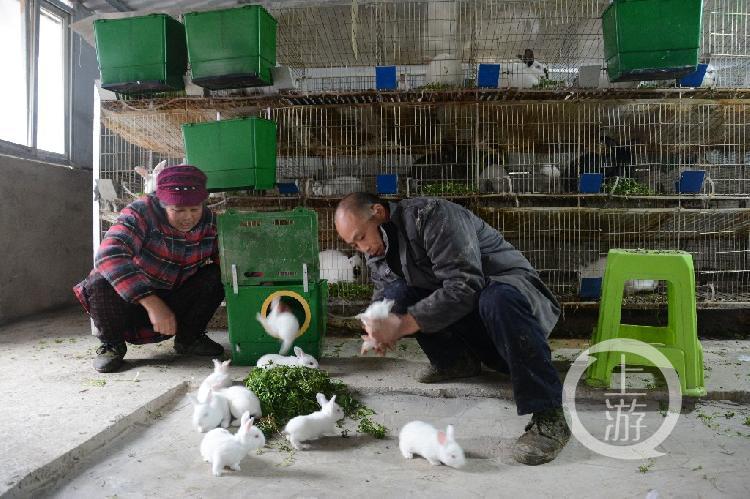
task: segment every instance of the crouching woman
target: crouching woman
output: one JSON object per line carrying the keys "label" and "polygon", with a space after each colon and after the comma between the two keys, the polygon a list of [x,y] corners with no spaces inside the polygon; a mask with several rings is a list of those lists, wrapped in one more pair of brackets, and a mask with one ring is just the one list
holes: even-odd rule
{"label": "crouching woman", "polygon": [[223,354],[223,347],[206,336],[205,328],[224,297],[218,262],[217,232],[214,214],[204,205],[208,195],[205,175],[194,166],[180,165],[165,169],[158,177],[156,193],[134,201],[122,210],[116,222],[106,233],[96,253],[94,267],[88,277],[74,287],[75,294],[94,322],[101,342],[93,362],[94,369],[100,372],[114,372],[120,368],[127,350],[126,343],[139,344],[159,342],[174,337],[174,348],[178,353],[217,357]]}

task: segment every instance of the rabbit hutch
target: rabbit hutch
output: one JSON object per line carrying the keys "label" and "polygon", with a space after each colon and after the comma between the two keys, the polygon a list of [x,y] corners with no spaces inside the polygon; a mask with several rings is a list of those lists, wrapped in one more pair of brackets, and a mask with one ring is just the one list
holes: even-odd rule
{"label": "rabbit hutch", "polygon": [[[530,0],[354,1],[264,4],[275,21],[275,60],[254,61],[260,80],[227,86],[205,84],[186,72],[184,89],[160,89],[136,95],[100,89],[95,112],[95,177],[97,185],[95,245],[123,206],[145,190],[145,179],[133,168],[182,163],[186,156],[182,125],[254,117],[276,123],[275,180],[268,185],[214,193],[208,201],[215,210],[280,211],[303,207],[317,211],[321,279],[327,279],[329,311],[335,315],[351,315],[350,303],[361,304],[371,293],[366,267],[336,235],[331,216],[338,200],[349,192],[367,190],[391,200],[414,196],[440,196],[469,207],[522,251],[572,316],[578,309],[595,311],[607,253],[610,248],[682,249],[693,255],[699,311],[745,308],[750,300],[750,65],[750,4],[733,0],[703,0],[684,8],[671,1],[680,31],[668,37],[653,32],[649,49],[684,53],[692,65],[676,58],[662,67],[638,72],[637,48],[626,27],[611,25],[605,16],[610,0]],[[666,302],[666,289],[661,282],[633,281],[627,287],[626,309],[659,312]],[[623,0],[643,9],[650,9],[650,0]],[[655,14],[652,30],[663,29],[664,18]],[[181,17],[189,29],[189,13],[173,13]],[[579,333],[588,335],[593,321]]]}

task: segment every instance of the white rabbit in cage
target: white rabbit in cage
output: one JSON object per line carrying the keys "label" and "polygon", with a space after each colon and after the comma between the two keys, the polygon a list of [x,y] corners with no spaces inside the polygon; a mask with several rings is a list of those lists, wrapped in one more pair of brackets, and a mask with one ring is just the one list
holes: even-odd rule
{"label": "white rabbit in cage", "polygon": [[320,279],[326,279],[329,283],[346,282],[354,282],[361,272],[363,264],[362,260],[359,254],[349,257],[340,251],[336,250],[324,250],[319,253]]}
{"label": "white rabbit in cage", "polygon": [[538,85],[542,79],[548,77],[548,70],[547,66],[539,61],[534,59],[534,55],[532,49],[526,49],[523,55],[518,55],[518,60],[506,61],[499,61],[500,67],[500,77],[499,86],[505,88],[509,87],[516,88],[532,88]]}
{"label": "white rabbit in cage", "polygon": [[459,86],[463,85],[464,81],[464,75],[462,61],[452,54],[442,53],[433,58],[426,69],[425,80],[426,84],[441,84]]}
{"label": "white rabbit in cage", "polygon": [[560,179],[561,173],[557,166],[550,164],[545,164],[540,169],[541,191],[547,193],[559,192],[561,189]]}
{"label": "white rabbit in cage", "polygon": [[352,176],[343,176],[321,181],[312,181],[307,192],[311,192],[314,196],[342,196],[353,192],[364,191],[364,184],[362,179]]}
{"label": "white rabbit in cage", "polygon": [[716,67],[709,63],[708,63],[705,74],[701,83],[700,87],[707,88],[712,88],[716,87],[717,82],[717,78]]}
{"label": "white rabbit in cage", "polygon": [[479,187],[480,193],[508,193],[512,192],[512,182],[510,177],[502,166],[495,164],[490,164],[481,169],[479,181]]}
{"label": "white rabbit in cage", "polygon": [[146,194],[150,194],[156,191],[158,176],[166,166],[167,161],[163,160],[156,165],[153,170],[140,166],[134,168],[135,172],[139,174],[144,180],[144,187],[143,192]]}

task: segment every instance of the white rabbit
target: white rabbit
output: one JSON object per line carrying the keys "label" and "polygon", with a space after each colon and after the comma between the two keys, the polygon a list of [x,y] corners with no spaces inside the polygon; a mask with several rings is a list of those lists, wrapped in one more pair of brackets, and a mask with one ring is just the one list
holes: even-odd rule
{"label": "white rabbit", "polygon": [[561,172],[557,166],[549,164],[544,164],[540,169],[542,186],[541,184],[541,191],[546,193],[557,192],[561,189],[560,178]]}
{"label": "white rabbit", "polygon": [[499,87],[531,88],[539,84],[542,78],[547,78],[548,74],[548,68],[540,62],[534,59],[533,50],[526,49],[523,55],[519,55],[517,61],[500,61],[500,69],[501,73]]}
{"label": "white rabbit", "polygon": [[163,160],[156,165],[153,170],[149,170],[141,166],[135,167],[134,170],[144,178],[144,193],[149,194],[155,192],[157,185],[158,176],[166,166],[166,160]]}
{"label": "white rabbit", "polygon": [[344,417],[343,411],[339,405],[335,403],[336,394],[328,401],[322,393],[317,393],[316,398],[322,409],[307,415],[302,415],[294,417],[287,423],[283,432],[287,435],[287,439],[294,448],[298,450],[309,448],[309,444],[302,444],[303,441],[314,440],[326,435],[336,435],[336,422]]}
{"label": "white rabbit", "polygon": [[262,416],[260,401],[252,391],[243,386],[232,386],[221,390],[216,394],[225,398],[228,404],[230,413],[235,419],[232,424],[238,423],[242,414],[247,412],[254,417],[259,418]]}
{"label": "white rabbit", "polygon": [[194,427],[200,432],[205,432],[219,426],[225,428],[229,427],[231,416],[227,399],[223,396],[210,389],[206,395],[205,400],[201,401],[192,394],[188,395],[194,407],[192,419]]}
{"label": "white rabbit", "polygon": [[204,379],[199,387],[197,396],[200,401],[205,400],[206,394],[213,388],[231,387],[232,381],[228,370],[231,360],[227,360],[223,362],[213,358],[214,368],[214,372]]}
{"label": "white rabbit", "polygon": [[235,436],[225,429],[216,428],[210,431],[204,436],[200,445],[200,453],[205,461],[212,463],[212,472],[214,476],[221,476],[224,467],[228,466],[235,471],[240,471],[240,461],[252,451],[265,446],[265,437],[261,430],[254,426],[254,418],[250,417],[247,411],[241,417],[240,427]]}
{"label": "white rabbit", "polygon": [[705,74],[700,87],[707,88],[714,88],[717,83],[717,76],[716,67],[709,63],[707,66]]}
{"label": "white rabbit", "polygon": [[312,356],[307,354],[299,347],[295,346],[294,349],[295,356],[283,356],[276,354],[267,354],[258,359],[255,367],[262,368],[267,368],[277,366],[299,366],[317,369],[319,365],[316,359]]}
{"label": "white rabbit", "polygon": [[279,351],[279,355],[285,355],[291,347],[294,340],[297,336],[300,327],[299,322],[295,315],[288,311],[279,311],[280,299],[276,296],[271,305],[271,310],[266,318],[260,313],[256,313],[256,319],[260,322],[264,329],[269,335],[282,341],[282,344]]}
{"label": "white rabbit", "polygon": [[314,196],[322,196],[326,197],[337,196],[343,196],[353,192],[361,191],[365,190],[362,179],[354,176],[342,176],[320,181],[314,181],[307,186]]}
{"label": "white rabbit", "polygon": [[319,252],[320,279],[327,279],[329,284],[340,282],[353,282],[358,272],[362,267],[362,260],[359,254],[349,257],[341,251],[329,249]]}
{"label": "white rabbit", "polygon": [[502,166],[492,164],[483,167],[480,173],[479,184],[480,193],[495,193],[512,192],[512,182],[510,177]]}
{"label": "white rabbit", "polygon": [[[360,320],[367,327],[367,321],[373,319],[382,319],[388,316],[395,301],[391,299],[385,299],[370,304],[364,312],[355,316],[355,318]],[[364,334],[362,337],[363,341],[360,354],[363,355],[376,347],[376,343]]]}
{"label": "white rabbit", "polygon": [[464,74],[462,62],[457,56],[447,53],[443,53],[434,57],[426,69],[425,80],[426,84],[439,84],[459,86],[464,84]]}
{"label": "white rabbit", "polygon": [[442,463],[453,468],[461,468],[465,463],[464,452],[454,438],[454,429],[452,425],[448,425],[445,432],[441,431],[422,421],[413,421],[406,424],[399,433],[399,448],[404,458],[412,459],[414,454],[418,454],[425,458],[431,465],[438,465]]}

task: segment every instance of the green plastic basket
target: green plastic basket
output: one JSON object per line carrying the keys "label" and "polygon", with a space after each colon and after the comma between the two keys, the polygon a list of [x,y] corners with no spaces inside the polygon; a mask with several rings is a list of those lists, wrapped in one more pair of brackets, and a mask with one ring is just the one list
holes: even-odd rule
{"label": "green plastic basket", "polygon": [[276,38],[277,22],[261,5],[249,5],[236,8],[184,14],[187,45],[193,83],[211,89],[237,88],[272,85],[271,70],[276,64]]}
{"label": "green plastic basket", "polygon": [[164,14],[152,14],[152,15],[122,19],[101,19],[94,22],[94,29],[97,54],[100,70],[102,88],[126,94],[160,91],[175,91],[184,89],[183,77],[187,68],[187,55],[184,28],[181,23]]}
{"label": "green plastic basket", "polygon": [[663,79],[675,79],[695,71],[697,66],[701,32],[702,8],[702,0],[615,0],[602,14],[602,28],[604,40],[604,54],[610,82]]}
{"label": "green plastic basket", "polygon": [[207,176],[207,187],[209,191],[222,191],[253,188],[258,189],[272,189],[276,181],[276,122],[253,117],[201,123],[183,124],[182,129],[187,162],[201,169]]}

